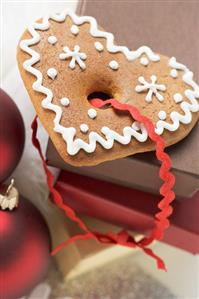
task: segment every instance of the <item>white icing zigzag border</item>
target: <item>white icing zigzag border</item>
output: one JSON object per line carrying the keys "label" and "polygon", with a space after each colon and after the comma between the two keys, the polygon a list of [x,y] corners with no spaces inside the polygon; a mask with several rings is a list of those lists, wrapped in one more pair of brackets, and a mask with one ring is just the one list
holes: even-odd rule
{"label": "white icing zigzag border", "polygon": [[180,105],[181,108],[184,113],[184,115],[179,113],[175,111],[170,112],[170,117],[173,122],[174,123],[169,123],[165,121],[161,120],[158,121],[156,125],[156,130],[155,128],[156,133],[160,135],[163,133],[164,129],[166,129],[170,131],[174,131],[178,129],[180,124],[180,122],[184,124],[189,124],[192,120],[192,116],[191,112],[198,112],[199,110],[199,105],[196,99],[197,98],[199,98],[199,86],[194,82],[193,78],[193,74],[186,66],[182,64],[177,62],[175,57],[172,57],[169,61],[169,66],[177,70],[184,71],[184,73],[182,77],[182,79],[187,85],[191,86],[193,90],[188,89],[184,91],[184,95],[190,100],[190,103],[186,101],[183,101]]}

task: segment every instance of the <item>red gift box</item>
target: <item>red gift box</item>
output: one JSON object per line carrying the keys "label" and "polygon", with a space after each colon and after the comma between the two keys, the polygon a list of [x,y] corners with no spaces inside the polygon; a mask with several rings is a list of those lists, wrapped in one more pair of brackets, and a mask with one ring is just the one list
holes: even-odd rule
{"label": "red gift box", "polygon": [[[153,228],[154,224],[154,215],[158,210],[157,206],[160,199],[160,196],[159,196],[129,188],[73,173],[65,171],[62,171],[57,181],[56,186],[57,190],[61,193],[65,203],[74,209],[78,213],[86,215],[138,232],[145,234],[145,233]],[[199,253],[199,222],[197,214],[199,209],[199,193],[197,193],[190,199],[173,202],[174,212],[170,219],[171,221],[171,227],[166,231],[165,236],[163,241],[169,244],[188,251],[195,254]]]}

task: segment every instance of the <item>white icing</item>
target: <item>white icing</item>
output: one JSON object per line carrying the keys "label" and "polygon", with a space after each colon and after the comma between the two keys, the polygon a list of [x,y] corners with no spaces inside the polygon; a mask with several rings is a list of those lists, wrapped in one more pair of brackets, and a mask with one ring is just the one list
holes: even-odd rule
{"label": "white icing", "polygon": [[[175,131],[179,128],[180,124],[181,123],[185,124],[189,124],[192,120],[192,113],[190,112],[198,112],[199,110],[199,105],[197,100],[195,99],[199,98],[199,87],[193,80],[193,73],[184,65],[176,61],[176,58],[172,57],[169,61],[169,66],[176,69],[184,72],[182,79],[185,83],[191,87],[191,89],[186,89],[184,93],[185,97],[190,101],[181,101],[180,106],[184,114],[180,114],[180,113],[176,111],[172,111],[170,114],[170,118],[172,122],[173,123],[169,123],[161,120],[157,122],[155,132],[160,135],[163,133],[164,129],[166,129],[170,131]],[[179,95],[178,97],[177,95],[178,99],[179,101]]]}
{"label": "white icing", "polygon": [[179,70],[181,70],[185,72],[188,72],[189,70],[185,65],[177,62],[175,57],[171,57],[169,61],[169,66],[174,69]]}
{"label": "white icing", "polygon": [[131,140],[132,137],[136,138],[139,142],[144,142],[147,140],[148,136],[147,131],[144,126],[144,125],[141,124],[141,128],[140,132],[138,132],[132,128],[130,127],[125,127],[123,130],[123,135],[121,135],[107,127],[102,127],[101,131],[105,136],[105,138],[93,131],[89,133],[88,138],[88,143],[79,138],[75,138],[76,133],[76,129],[72,127],[68,128],[63,128],[62,132],[63,131],[62,135],[67,144],[67,150],[68,154],[72,155],[76,155],[79,151],[81,149],[85,150],[86,152],[90,153],[94,152],[96,148],[97,142],[99,143],[107,150],[112,148],[114,144],[114,140],[124,145],[128,144],[132,141]]}
{"label": "white icing", "polygon": [[89,128],[87,124],[81,124],[80,127],[81,132],[86,133],[88,132]]}
{"label": "white icing", "polygon": [[[123,135],[121,135],[107,127],[107,126],[102,127],[101,132],[105,135],[109,142],[109,145],[107,142],[107,147],[111,146],[112,147],[112,143],[114,139],[115,140],[124,145],[127,144],[129,144],[131,140],[131,136],[135,136],[134,137],[141,142],[145,142],[147,139],[147,132],[144,125],[142,124],[140,124],[140,129],[144,134],[139,133],[139,132],[131,127],[125,127],[123,130]],[[111,145],[110,144],[111,142]]]}
{"label": "white icing", "polygon": [[75,35],[77,35],[79,33],[79,29],[77,25],[72,25],[70,29],[71,33]]}
{"label": "white icing", "polygon": [[111,62],[110,60],[109,66],[111,69],[116,70],[119,68],[119,65],[117,61],[113,60]]}
{"label": "white icing", "polygon": [[57,70],[54,68],[49,68],[47,71],[47,75],[53,80],[56,78],[57,74]]}
{"label": "white icing", "polygon": [[147,82],[143,76],[140,76],[138,79],[138,81],[142,84],[135,87],[135,91],[139,93],[144,91],[148,91],[148,92],[145,99],[148,102],[152,102],[153,93],[161,103],[164,99],[164,97],[157,91],[164,91],[166,90],[166,86],[162,84],[156,84],[157,78],[155,75],[153,75],[149,78],[151,78],[151,83]]}
{"label": "white icing", "polygon": [[87,113],[88,113],[88,116],[92,119],[96,118],[97,114],[97,111],[95,109],[91,108],[90,108]]}
{"label": "white icing", "polygon": [[103,45],[99,42],[98,41],[94,43],[94,45],[96,49],[96,50],[100,52],[103,51],[104,48]]}
{"label": "white icing", "polygon": [[166,118],[166,112],[162,110],[160,112],[159,110],[158,116],[160,120],[165,120]]}
{"label": "white icing", "polygon": [[72,52],[66,45],[63,49],[64,53],[61,53],[59,56],[60,59],[63,60],[70,58],[71,58],[69,65],[70,68],[73,69],[75,68],[76,62],[79,65],[82,70],[85,70],[86,68],[86,66],[83,60],[86,60],[87,57],[85,53],[81,52],[80,53],[80,49],[79,45],[75,45],[74,48],[74,49]]}
{"label": "white icing", "polygon": [[179,93],[177,93],[173,95],[173,98],[176,103],[182,102],[183,98],[183,96]]}
{"label": "white icing", "polygon": [[140,63],[145,66],[147,66],[149,63],[149,59],[148,61],[147,57],[141,57],[140,59]]}
{"label": "white icing", "polygon": [[69,106],[70,102],[71,101],[67,98],[65,97],[60,100],[61,105],[66,106],[66,107]]}
{"label": "white icing", "polygon": [[170,72],[170,76],[174,78],[177,78],[178,74],[178,73],[176,69],[172,69]]}
{"label": "white icing", "polygon": [[[138,132],[131,127],[125,127],[122,135],[110,130],[108,135],[104,134],[105,138],[95,132],[91,132],[88,136],[88,143],[78,138],[75,139],[76,131],[75,127],[69,127],[67,128],[61,125],[62,109],[61,107],[52,103],[53,95],[52,90],[42,85],[43,81],[43,74],[38,70],[32,66],[40,60],[40,55],[30,46],[37,44],[40,40],[40,30],[44,31],[49,29],[50,25],[49,19],[59,22],[63,22],[67,16],[70,16],[72,20],[76,25],[80,25],[84,23],[90,23],[90,34],[94,37],[101,37],[106,39],[106,48],[111,53],[115,53],[120,52],[124,54],[128,61],[132,61],[140,57],[144,54],[152,61],[159,61],[160,59],[159,55],[153,53],[149,47],[143,46],[134,51],[130,51],[127,47],[123,46],[114,45],[114,38],[113,34],[99,30],[95,18],[84,16],[79,17],[69,10],[62,13],[44,17],[42,22],[31,25],[27,28],[32,38],[20,41],[20,48],[32,57],[25,61],[23,65],[25,70],[35,76],[36,79],[32,86],[34,90],[45,95],[45,96],[42,102],[42,107],[49,110],[54,111],[55,115],[54,122],[54,131],[61,134],[67,145],[67,150],[68,154],[73,155],[77,154],[82,149],[90,154],[95,151],[97,142],[107,149],[112,149],[115,140],[122,144],[126,144],[130,143],[132,137],[133,137],[140,142],[144,142],[147,140],[148,136],[146,129],[141,123],[140,128],[140,132]],[[195,90],[186,90],[185,95],[190,98],[191,103],[185,103],[186,107],[183,106],[186,116],[186,122],[191,121],[190,112],[194,112],[198,111],[198,104],[195,97],[199,97],[198,85],[192,80],[192,73],[189,72],[188,76],[183,77],[183,80],[187,82]],[[160,121],[157,124],[156,132],[161,135],[165,128],[170,129],[166,122]],[[175,124],[171,127],[171,131],[173,131],[179,127],[179,121],[182,121],[183,116],[175,115],[177,119]],[[173,61],[171,67],[176,67],[176,65]]]}
{"label": "white icing", "polygon": [[48,38],[48,42],[53,45],[57,42],[57,40],[56,36],[49,36]]}

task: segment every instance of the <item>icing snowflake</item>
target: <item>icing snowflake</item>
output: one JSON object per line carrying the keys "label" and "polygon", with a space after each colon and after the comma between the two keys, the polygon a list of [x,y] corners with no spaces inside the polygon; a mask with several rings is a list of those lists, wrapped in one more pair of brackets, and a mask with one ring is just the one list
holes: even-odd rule
{"label": "icing snowflake", "polygon": [[75,45],[74,49],[72,52],[66,45],[63,49],[64,53],[61,53],[59,56],[60,59],[63,60],[70,58],[71,58],[71,60],[69,64],[69,67],[72,69],[74,69],[76,65],[76,62],[80,67],[82,70],[86,69],[86,66],[83,60],[86,60],[87,57],[85,53],[81,52],[80,53],[80,49],[79,45]]}
{"label": "icing snowflake", "polygon": [[166,86],[162,84],[156,84],[157,80],[157,76],[153,75],[149,78],[151,78],[151,83],[146,81],[143,76],[140,76],[138,79],[138,81],[143,85],[138,85],[135,87],[135,91],[139,93],[145,91],[149,90],[148,91],[147,95],[145,99],[148,102],[152,102],[152,99],[153,93],[161,103],[164,99],[164,97],[157,91],[164,91],[166,90]]}

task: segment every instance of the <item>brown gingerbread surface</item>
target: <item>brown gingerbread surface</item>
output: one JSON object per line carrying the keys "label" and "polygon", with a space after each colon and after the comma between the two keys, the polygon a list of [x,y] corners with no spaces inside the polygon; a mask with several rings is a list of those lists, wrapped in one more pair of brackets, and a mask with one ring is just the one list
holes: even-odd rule
{"label": "brown gingerbread surface", "polygon": [[[95,109],[98,115],[93,119],[88,116],[88,110],[93,108],[88,99],[89,95],[96,92],[102,92],[114,98],[123,103],[131,104],[137,107],[142,114],[150,118],[155,126],[159,119],[159,111],[166,111],[166,122],[171,123],[170,112],[175,111],[184,114],[179,103],[174,102],[173,95],[177,93],[184,94],[185,90],[191,88],[182,80],[183,72],[179,70],[178,75],[175,79],[170,75],[171,68],[168,63],[169,58],[160,54],[160,60],[156,62],[150,60],[147,66],[140,63],[140,58],[134,60],[129,62],[123,53],[111,53],[107,50],[106,43],[106,38],[98,37],[94,37],[89,33],[90,29],[90,23],[84,23],[78,26],[79,30],[78,34],[73,34],[70,29],[73,24],[72,20],[68,15],[65,21],[61,22],[50,20],[50,25],[49,29],[44,31],[38,30],[41,40],[36,44],[30,47],[40,54],[40,60],[34,64],[34,68],[40,71],[43,76],[43,85],[51,90],[53,94],[52,103],[62,108],[61,125],[67,128],[73,126],[76,130],[75,138],[79,138],[85,142],[89,142],[89,132],[96,132],[104,138],[101,128],[106,126],[123,136],[123,127],[132,126],[133,120],[127,112],[120,112],[115,110],[111,107],[104,109]],[[80,149],[74,156],[67,152],[67,145],[61,134],[54,131],[54,123],[55,113],[48,109],[42,108],[43,93],[34,90],[32,86],[35,81],[35,76],[26,70],[22,64],[31,57],[18,46],[17,56],[20,72],[27,90],[39,117],[49,135],[57,150],[65,162],[78,166],[93,165],[109,160],[115,159],[141,152],[153,151],[156,145],[148,139],[144,142],[140,142],[133,137],[128,145],[123,145],[115,140],[112,149],[105,149],[101,144],[97,142],[95,150],[91,153],[86,152],[84,149]],[[142,75],[148,83],[154,74],[157,78],[157,84],[163,84],[167,87],[165,91],[158,91],[164,97],[164,101],[159,101],[153,93],[151,102],[146,102],[146,97],[148,90],[141,92],[136,92],[136,86],[141,85],[137,79]],[[198,120],[198,112],[192,114],[192,120],[187,124],[180,123],[179,128],[172,132],[165,129],[162,135],[168,147],[186,137]],[[83,71],[77,62],[74,69],[69,68],[70,58],[62,60],[58,57],[63,52],[63,48],[67,46],[70,50],[74,49],[75,45],[79,45],[81,52],[86,53],[86,58],[84,61],[86,67]],[[57,76],[53,79],[49,77],[47,73],[50,68],[57,69]],[[112,60],[116,61],[119,66],[117,70],[110,69],[109,64]],[[70,100],[70,104],[66,107],[61,104],[59,100],[65,97]],[[26,30],[20,40],[31,39],[31,34]],[[97,51],[94,45],[95,42],[100,42],[103,46],[103,51]],[[58,41],[53,45],[48,42],[49,36],[55,36]],[[90,130],[85,133],[80,130],[81,124],[86,124]],[[182,100],[189,102],[186,98]],[[140,57],[147,57],[144,54]]]}

